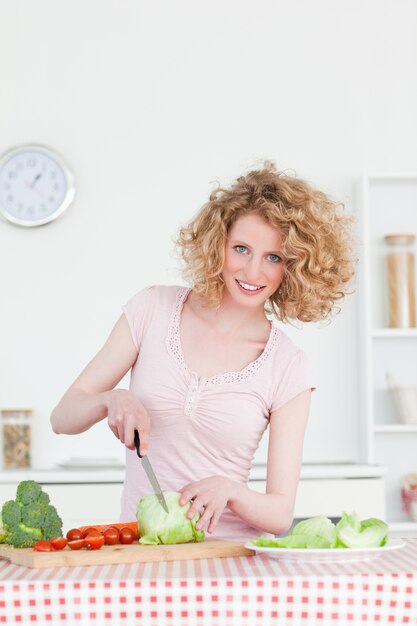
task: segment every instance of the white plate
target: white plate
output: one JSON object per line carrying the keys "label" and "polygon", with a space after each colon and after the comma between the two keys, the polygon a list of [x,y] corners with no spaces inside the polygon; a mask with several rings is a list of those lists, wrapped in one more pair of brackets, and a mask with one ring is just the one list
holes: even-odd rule
{"label": "white plate", "polygon": [[299,562],[340,562],[369,560],[377,558],[391,551],[399,549],[405,546],[405,543],[399,539],[394,538],[390,538],[385,546],[372,548],[344,548],[324,549],[278,548],[262,547],[254,545],[250,540],[243,545],[250,549],[255,550],[257,554],[263,554],[269,557],[284,561]]}

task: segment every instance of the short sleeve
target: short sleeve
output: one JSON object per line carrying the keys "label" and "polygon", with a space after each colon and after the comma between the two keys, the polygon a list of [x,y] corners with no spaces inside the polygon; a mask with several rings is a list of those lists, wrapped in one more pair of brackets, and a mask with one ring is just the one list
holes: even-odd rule
{"label": "short sleeve", "polygon": [[283,406],[289,401],[307,389],[314,391],[316,388],[314,384],[309,361],[306,355],[302,350],[298,350],[285,369],[281,371],[277,383],[271,406],[271,412],[275,411]]}
{"label": "short sleeve", "polygon": [[147,325],[151,319],[154,307],[155,291],[155,287],[151,286],[145,288],[132,297],[126,304],[122,306],[122,310],[127,320],[135,347],[139,353],[143,335]]}

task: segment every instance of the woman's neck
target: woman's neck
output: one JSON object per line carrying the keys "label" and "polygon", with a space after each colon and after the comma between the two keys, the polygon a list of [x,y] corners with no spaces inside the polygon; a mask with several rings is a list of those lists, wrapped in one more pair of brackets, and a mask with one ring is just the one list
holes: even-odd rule
{"label": "woman's neck", "polygon": [[190,307],[193,309],[194,313],[206,322],[218,335],[230,338],[258,334],[262,336],[269,334],[271,326],[265,315],[263,306],[255,309],[248,308],[237,305],[227,293],[223,296],[222,300],[218,308],[204,306],[204,303],[192,290],[187,299]]}

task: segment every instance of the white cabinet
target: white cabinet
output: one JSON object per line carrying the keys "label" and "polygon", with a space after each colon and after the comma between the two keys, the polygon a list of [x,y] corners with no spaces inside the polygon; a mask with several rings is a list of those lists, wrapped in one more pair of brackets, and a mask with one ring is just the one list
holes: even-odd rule
{"label": "white cabinet", "polygon": [[[378,517],[385,520],[386,515],[385,504],[384,477],[374,477],[372,478],[335,478],[301,479],[298,486],[294,514],[294,518],[301,519],[323,514],[331,518],[339,518],[344,510],[349,513],[356,512],[362,520],[371,517]],[[248,487],[265,494],[266,481],[253,481],[249,483]]]}
{"label": "white cabinet", "polygon": [[[386,254],[394,251],[384,240],[385,234],[417,233],[417,176],[364,176],[360,191],[361,205],[359,210],[361,247],[358,274],[361,307],[360,312],[360,344],[361,350],[360,373],[361,378],[362,436],[361,460],[366,463],[379,464],[387,468],[386,481],[386,501],[388,521],[395,527],[395,523],[403,525],[410,519],[402,509],[401,492],[401,479],[406,473],[417,472],[417,426],[400,423],[392,395],[387,386],[386,376],[389,372],[400,385],[417,387],[417,329],[389,329],[388,282],[386,266]],[[417,257],[417,249],[415,244],[408,249]]]}

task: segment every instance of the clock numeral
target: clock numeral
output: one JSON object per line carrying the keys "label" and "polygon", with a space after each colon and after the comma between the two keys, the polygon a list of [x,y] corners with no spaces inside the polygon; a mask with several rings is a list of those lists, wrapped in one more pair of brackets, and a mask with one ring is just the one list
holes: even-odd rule
{"label": "clock numeral", "polygon": [[9,194],[6,199],[8,203],[9,201],[10,203],[14,201],[14,196],[11,194]]}
{"label": "clock numeral", "polygon": [[50,196],[49,198],[49,202],[52,202],[50,203],[54,202],[55,199],[54,196]]}
{"label": "clock numeral", "polygon": [[18,212],[19,211],[21,212],[23,208],[23,204],[24,203],[20,202],[17,205]]}
{"label": "clock numeral", "polygon": [[16,177],[16,173],[12,171],[9,171],[8,173],[8,177],[11,179],[15,178]]}
{"label": "clock numeral", "polygon": [[32,168],[36,167],[37,161],[36,159],[32,158],[27,160],[27,166]]}
{"label": "clock numeral", "polygon": [[57,174],[58,173],[54,170],[53,169],[50,173],[50,177],[53,181],[56,178]]}
{"label": "clock numeral", "polygon": [[24,168],[24,166],[22,162],[18,161],[16,164],[16,170],[23,170]]}
{"label": "clock numeral", "polygon": [[33,206],[29,206],[27,210],[28,213],[32,215],[34,214],[34,208]]}
{"label": "clock numeral", "polygon": [[42,211],[46,211],[47,208],[45,204],[43,202],[40,206],[40,207]]}
{"label": "clock numeral", "polygon": [[7,190],[9,190],[11,187],[10,183],[6,182],[4,185],[4,188]]}
{"label": "clock numeral", "polygon": [[57,183],[55,183],[53,187],[54,191],[58,191],[59,189],[59,184]]}

